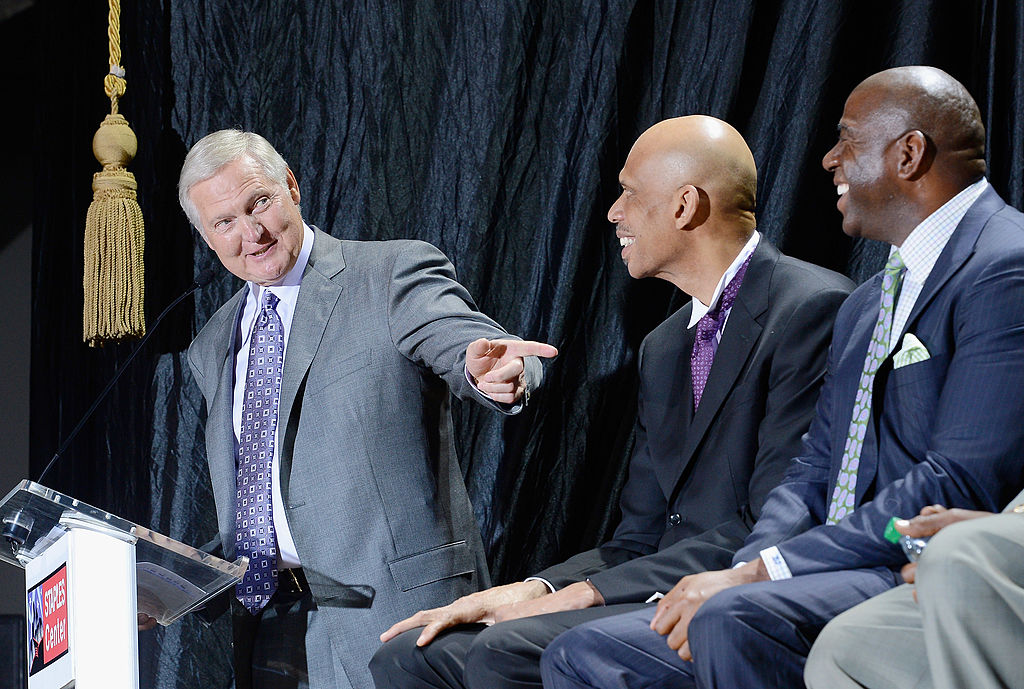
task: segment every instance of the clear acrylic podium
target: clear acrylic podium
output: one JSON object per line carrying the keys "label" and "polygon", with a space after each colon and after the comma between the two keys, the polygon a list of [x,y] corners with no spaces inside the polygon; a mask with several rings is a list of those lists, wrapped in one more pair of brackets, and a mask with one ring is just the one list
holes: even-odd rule
{"label": "clear acrylic podium", "polygon": [[248,563],[244,556],[232,564],[36,483],[24,479],[0,503],[1,532],[0,559],[25,569],[29,664],[29,689],[61,689],[72,685],[77,689],[138,689],[137,612],[146,613],[165,626],[200,606],[240,580]]}

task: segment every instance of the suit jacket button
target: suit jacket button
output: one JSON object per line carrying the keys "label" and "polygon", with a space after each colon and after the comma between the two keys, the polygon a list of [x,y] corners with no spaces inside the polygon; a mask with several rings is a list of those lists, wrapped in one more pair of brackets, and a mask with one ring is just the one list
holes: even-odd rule
{"label": "suit jacket button", "polygon": [[674,513],[669,516],[668,521],[671,526],[678,526],[681,522],[681,515],[678,513]]}

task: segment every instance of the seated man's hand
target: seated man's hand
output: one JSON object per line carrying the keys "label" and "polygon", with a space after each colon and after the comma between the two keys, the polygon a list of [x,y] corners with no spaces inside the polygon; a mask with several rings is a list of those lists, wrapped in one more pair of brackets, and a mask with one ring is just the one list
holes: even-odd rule
{"label": "seated man's hand", "polygon": [[536,615],[580,609],[604,604],[604,600],[599,591],[587,581],[574,583],[553,593],[535,598],[505,605],[495,610],[494,621],[500,622],[522,618]]}
{"label": "seated man's hand", "polygon": [[710,571],[687,576],[681,579],[666,596],[658,602],[657,609],[651,623],[651,629],[662,635],[667,637],[668,646],[677,652],[682,660],[692,660],[688,642],[688,625],[702,604],[720,591],[739,585],[769,579],[761,558],[755,560],[733,569]]}
{"label": "seated man's hand", "polygon": [[523,394],[526,386],[523,374],[525,369],[524,356],[537,356],[547,358],[557,356],[558,352],[556,348],[548,344],[538,342],[514,340],[489,340],[481,338],[471,343],[466,349],[466,368],[478,390],[494,401],[509,404],[515,403]]}
{"label": "seated man's hand", "polygon": [[156,618],[152,617],[145,613],[139,612],[137,615],[137,623],[139,631],[144,631],[152,629],[158,624]]}
{"label": "seated man's hand", "polygon": [[[923,508],[918,516],[910,520],[896,520],[895,525],[896,530],[902,534],[915,538],[928,538],[952,523],[993,515],[989,512],[970,510],[958,508],[950,509],[940,505],[931,505]],[[901,575],[906,583],[914,583],[916,579],[916,573],[917,563],[910,562],[901,569]],[[916,601],[916,590],[914,596]]]}
{"label": "seated man's hand", "polygon": [[548,594],[548,587],[542,581],[528,581],[494,587],[459,598],[449,605],[420,612],[395,624],[380,636],[380,641],[385,642],[405,631],[419,627],[424,627],[415,645],[422,647],[430,643],[441,631],[460,624],[481,623],[490,625],[495,622],[495,611],[500,607],[539,597]]}

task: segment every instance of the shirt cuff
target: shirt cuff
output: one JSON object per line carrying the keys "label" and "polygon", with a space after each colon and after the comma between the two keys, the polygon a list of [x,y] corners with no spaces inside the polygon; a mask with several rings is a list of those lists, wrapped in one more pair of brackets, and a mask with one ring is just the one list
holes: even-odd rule
{"label": "shirt cuff", "polygon": [[792,574],[785,560],[776,546],[771,546],[760,551],[760,557],[764,562],[770,579],[774,581],[792,578]]}
{"label": "shirt cuff", "polygon": [[539,581],[545,584],[548,588],[550,593],[554,593],[556,589],[549,581],[540,577],[534,576],[524,578],[524,582],[535,581]]}

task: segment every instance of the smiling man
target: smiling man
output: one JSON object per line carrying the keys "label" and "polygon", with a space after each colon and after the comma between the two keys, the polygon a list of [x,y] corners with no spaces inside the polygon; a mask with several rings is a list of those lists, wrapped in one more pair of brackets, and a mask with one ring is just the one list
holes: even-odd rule
{"label": "smiling man", "polygon": [[757,524],[729,568],[683,577],[657,607],[583,625],[561,636],[543,655],[544,684],[551,689],[594,687],[801,687],[803,664],[816,634],[836,614],[897,584],[905,555],[882,536],[890,517],[912,515],[929,504],[992,511],[1020,490],[1024,473],[1024,278],[1024,216],[1006,205],[984,179],[984,130],[976,103],[960,83],[934,67],[901,67],[868,77],[848,97],[839,128],[839,142],[824,156],[823,165],[834,176],[845,233],[892,244],[886,270],[856,289],[837,316],[826,379],[811,427],[782,484],[769,495]]}
{"label": "smiling man", "polygon": [[639,353],[640,385],[636,441],[620,503],[622,519],[611,540],[523,581],[477,593],[398,623],[381,637],[385,641],[370,667],[378,688],[520,689],[540,686],[540,653],[560,633],[581,623],[639,607],[652,595],[668,590],[682,574],[726,566],[758,517],[767,493],[778,483],[811,418],[824,367],[830,331],[837,308],[854,285],[836,273],[784,256],[755,230],[755,160],[739,133],[725,122],[704,115],[669,119],[650,128],[635,143],[620,174],[621,194],[607,213],[622,247],[622,258],[632,278],[657,277],[670,282],[693,298],[645,338]]}
{"label": "smiling man", "polygon": [[440,250],[417,241],[366,242],[340,241],[303,223],[299,208],[300,194],[295,175],[269,143],[257,134],[225,129],[202,138],[187,154],[178,184],[181,207],[226,268],[247,283],[207,323],[188,350],[189,363],[207,404],[206,442],[223,558],[249,557],[249,567],[232,600],[236,688],[296,687],[370,689],[367,666],[381,630],[418,610],[489,585],[483,549],[455,455],[448,392],[514,414],[540,380],[539,356],[555,356],[553,346],[514,339],[478,310]]}

